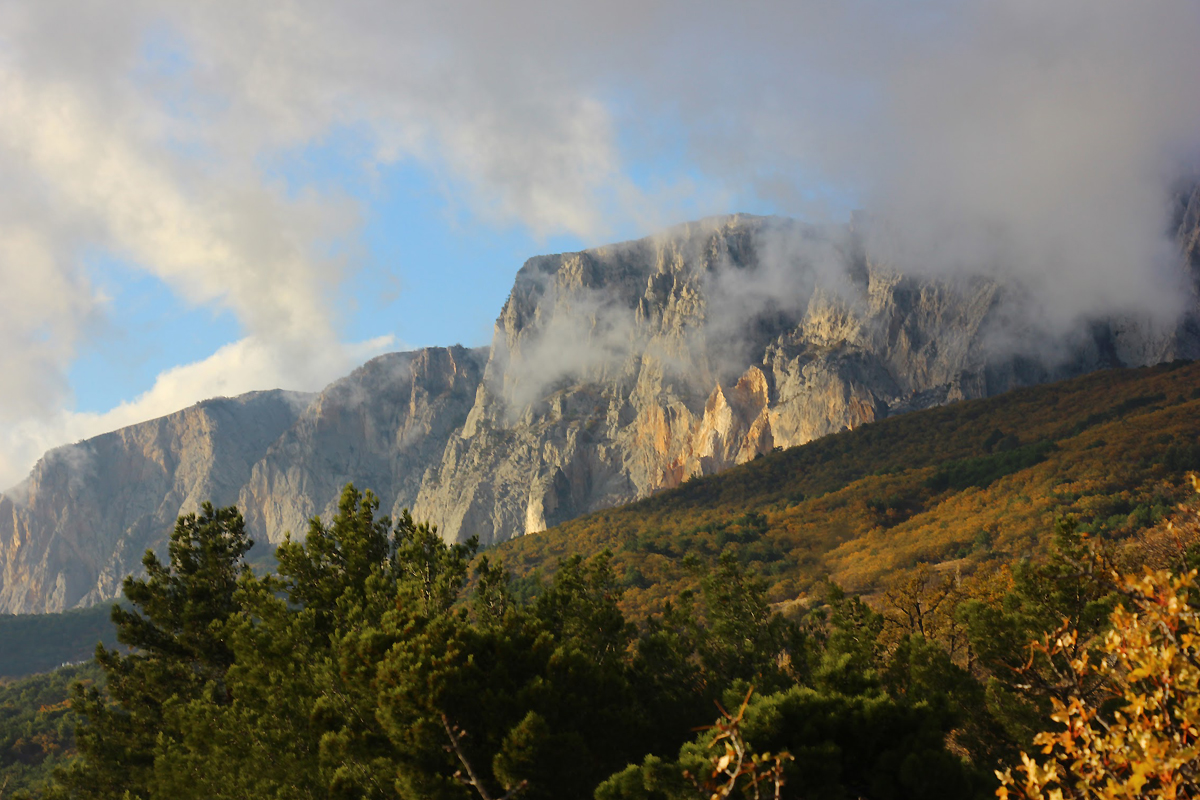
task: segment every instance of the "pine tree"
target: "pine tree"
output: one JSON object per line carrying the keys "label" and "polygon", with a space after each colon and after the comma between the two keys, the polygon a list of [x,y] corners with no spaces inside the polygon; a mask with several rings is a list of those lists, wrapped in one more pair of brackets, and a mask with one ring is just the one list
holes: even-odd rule
{"label": "pine tree", "polygon": [[245,533],[243,519],[235,507],[217,509],[205,502],[200,513],[180,517],[170,539],[166,565],[150,550],[143,559],[146,578],[126,578],[122,588],[132,610],[114,606],[112,616],[120,643],[131,649],[128,654],[98,646],[96,658],[106,674],[106,694],[93,687],[76,687],[72,704],[85,721],[76,733],[82,758],[61,778],[76,796],[85,798],[150,797],[156,748],[181,734],[167,723],[168,707],[203,695],[216,705],[229,702],[225,676],[234,659],[225,635],[225,624],[239,610],[235,595],[240,577],[249,571],[243,557],[253,544]]}

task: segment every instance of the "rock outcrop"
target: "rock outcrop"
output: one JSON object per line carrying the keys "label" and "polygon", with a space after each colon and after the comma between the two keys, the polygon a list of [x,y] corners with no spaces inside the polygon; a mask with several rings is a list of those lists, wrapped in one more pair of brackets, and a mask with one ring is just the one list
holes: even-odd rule
{"label": "rock outcrop", "polygon": [[250,530],[276,543],[287,530],[302,533],[311,516],[332,517],[342,488],[352,482],[379,495],[383,513],[394,513],[413,506],[425,472],[440,463],[448,438],[459,429],[470,411],[481,376],[486,351],[452,347],[388,354],[374,359],[322,391],[255,464],[237,499]]}
{"label": "rock outcrop", "polygon": [[[202,403],[188,410],[47,453],[24,484],[0,497],[0,612],[51,611],[112,598],[147,547],[162,549],[175,516],[205,500],[239,504],[255,539],[276,542],[315,515],[330,515],[345,482],[374,490],[389,513],[409,507],[454,540],[476,535],[486,543],[537,532],[574,516],[635,499],[793,445],[895,414],[1105,367],[1200,356],[1200,324],[1191,312],[1173,330],[1157,331],[1131,320],[1096,320],[1063,337],[1056,348],[1006,335],[1021,327],[1021,289],[984,278],[933,279],[901,274],[869,257],[853,227],[816,228],[783,219],[733,216],[680,226],[654,237],[581,252],[530,259],[519,272],[488,349],[435,348],[377,358],[313,396],[272,391]],[[1177,237],[1195,275],[1200,275],[1200,195],[1199,190],[1180,197]]]}

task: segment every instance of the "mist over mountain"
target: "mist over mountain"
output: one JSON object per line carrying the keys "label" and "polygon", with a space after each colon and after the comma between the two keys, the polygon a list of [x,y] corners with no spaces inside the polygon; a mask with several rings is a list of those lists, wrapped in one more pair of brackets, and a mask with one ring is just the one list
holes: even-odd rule
{"label": "mist over mountain", "polygon": [[145,548],[162,548],[175,517],[204,500],[240,506],[255,540],[278,543],[288,530],[301,534],[311,515],[329,515],[344,482],[374,490],[392,514],[404,508],[437,524],[448,540],[478,536],[485,544],[535,532],[587,512],[640,498],[768,453],[891,415],[1111,366],[1148,364],[1200,355],[1200,317],[1195,294],[1200,263],[1200,189],[1180,193],[1165,240],[1174,240],[1178,307],[1132,313],[1118,303],[1108,314],[1048,310],[1036,287],[984,267],[976,271],[900,270],[873,255],[871,219],[821,227],[775,217],[721,216],[675,227],[645,239],[529,260],[518,273],[488,349],[438,348],[379,356],[315,395],[270,391],[213,401],[46,453],[27,480],[0,497],[0,611],[49,612],[115,597],[124,575],[138,570]]}

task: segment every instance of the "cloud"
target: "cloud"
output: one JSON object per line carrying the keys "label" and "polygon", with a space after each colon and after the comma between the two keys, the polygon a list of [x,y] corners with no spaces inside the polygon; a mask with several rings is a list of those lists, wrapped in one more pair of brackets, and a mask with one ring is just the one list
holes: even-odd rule
{"label": "cloud", "polygon": [[875,245],[895,255],[901,267],[960,272],[971,269],[1013,275],[1040,294],[1046,308],[1066,318],[1102,311],[1175,314],[1180,308],[1178,258],[1167,233],[1172,185],[1200,152],[1200,89],[1190,77],[1200,71],[1200,54],[1194,46],[1200,18],[1194,5],[1172,2],[1140,7],[1117,3],[1066,3],[1043,6],[1021,2],[974,5],[955,25],[942,24],[921,57],[900,62],[884,84],[889,135],[880,149],[854,148],[874,154],[864,165],[873,175],[867,206],[888,220],[889,234]]}
{"label": "cloud", "polygon": [[638,381],[647,358],[667,377],[703,401],[716,381],[736,380],[771,341],[796,328],[816,294],[852,305],[862,302],[861,288],[852,283],[848,269],[854,254],[849,229],[812,226],[781,218],[721,216],[673,227],[651,237],[555,258],[538,259],[523,269],[509,307],[503,312],[488,377],[513,419],[561,387],[579,382],[608,384]]}
{"label": "cloud", "polygon": [[5,310],[0,316],[0,374],[4,375],[4,387],[0,399],[0,426],[40,414],[46,408],[53,408],[69,390],[61,370],[49,369],[45,365],[66,365],[74,354],[73,343],[96,318],[101,300],[82,278],[59,269],[53,241],[34,227],[0,224],[0,282],[0,297],[5,298]]}
{"label": "cloud", "polygon": [[608,289],[595,290],[578,287],[565,288],[544,279],[540,293],[538,318],[527,322],[520,338],[511,337],[519,350],[508,352],[501,341],[498,353],[502,374],[489,376],[502,380],[491,388],[501,393],[511,414],[520,413],[530,404],[541,399],[563,382],[584,379],[601,382],[619,379],[631,354],[645,351],[648,344],[644,331],[639,330],[632,310]]}

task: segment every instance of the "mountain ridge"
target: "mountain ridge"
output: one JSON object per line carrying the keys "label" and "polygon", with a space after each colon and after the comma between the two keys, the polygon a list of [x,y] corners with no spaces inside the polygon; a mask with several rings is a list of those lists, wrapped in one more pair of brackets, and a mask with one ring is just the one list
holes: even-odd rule
{"label": "mountain ridge", "polygon": [[228,398],[213,398],[172,414],[52,450],[37,463],[29,479],[0,497],[0,608],[11,611],[53,610],[91,604],[117,595],[124,576],[137,566],[145,549],[159,546],[179,514],[194,511],[201,502],[231,503],[257,457],[293,419],[308,398],[304,393],[271,390]]}
{"label": "mountain ridge", "polygon": [[[254,539],[275,543],[315,515],[328,516],[345,481],[375,490],[391,514],[404,508],[439,525],[445,538],[499,542],[639,498],[784,448],[892,415],[1112,366],[1200,356],[1200,328],[1191,317],[1171,332],[1156,335],[1126,321],[1101,321],[1083,327],[1055,360],[995,347],[994,330],[1020,312],[1019,294],[994,279],[907,277],[870,257],[853,225],[820,228],[780,218],[735,215],[688,223],[646,238],[583,251],[530,258],[518,272],[488,348],[434,348],[379,356],[318,393],[276,405],[269,420],[246,414],[251,431],[212,427],[199,406],[47,454],[29,481],[0,499],[0,611],[27,613],[85,605],[115,596],[123,575],[138,570],[143,549],[161,547],[174,518],[201,500],[239,504]],[[1183,202],[1178,239],[1191,258],[1199,257],[1200,199]],[[93,454],[100,441],[123,442],[100,472],[73,463],[71,454]],[[210,443],[204,436],[229,429],[239,442]],[[207,453],[241,453],[225,466]],[[163,424],[179,428],[161,442]]]}

